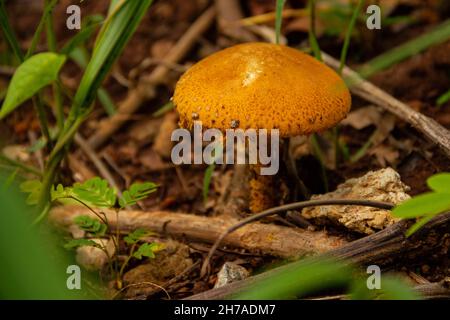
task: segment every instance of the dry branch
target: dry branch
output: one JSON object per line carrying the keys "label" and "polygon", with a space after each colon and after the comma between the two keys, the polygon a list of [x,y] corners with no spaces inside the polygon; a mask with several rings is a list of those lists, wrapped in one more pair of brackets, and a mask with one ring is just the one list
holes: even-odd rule
{"label": "dry branch", "polygon": [[[423,134],[434,143],[450,158],[450,132],[434,120],[416,111],[370,82],[364,79],[357,73],[348,67],[345,67],[342,74],[349,80],[351,92],[360,97],[390,112],[411,125]],[[324,53],[322,53],[325,63],[336,69],[339,69],[339,61]]]}
{"label": "dry branch", "polygon": [[[222,241],[224,245],[245,249],[253,253],[262,253],[284,258],[291,258],[326,252],[341,246],[348,242],[342,238],[328,235],[322,231],[311,231],[261,223],[251,223],[229,235]],[[193,241],[200,241],[208,243],[212,243],[229,227],[237,223],[237,220],[217,217],[211,218],[182,213],[175,213],[159,211],[155,212],[129,211],[120,211],[119,227],[120,231],[130,231],[141,228],[176,237],[183,237]],[[87,215],[95,217],[89,210],[83,207],[61,206],[53,209],[49,219],[59,227],[66,229],[72,225],[74,217],[81,215]],[[115,229],[117,224],[115,212],[110,210],[105,210],[111,229]]]}
{"label": "dry branch", "polygon": [[[448,254],[449,246],[450,213],[446,213],[438,216],[409,238],[405,238],[405,232],[410,224],[406,221],[401,221],[383,230],[376,233],[327,252],[325,256],[330,256],[336,259],[362,265],[376,264],[380,266],[386,266],[392,264],[397,261],[401,261],[405,264],[411,261],[424,258],[435,252],[439,252],[444,255]],[[249,289],[257,282],[271,277],[287,268],[291,269],[293,264],[302,263],[301,261],[281,267],[272,270],[220,288],[214,289],[189,297],[188,299],[196,300],[213,299],[222,299],[231,298]]]}

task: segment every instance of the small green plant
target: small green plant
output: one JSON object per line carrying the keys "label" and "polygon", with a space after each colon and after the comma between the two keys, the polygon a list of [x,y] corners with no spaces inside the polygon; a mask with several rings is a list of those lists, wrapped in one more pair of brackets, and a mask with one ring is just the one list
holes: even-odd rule
{"label": "small green plant", "polygon": [[[52,188],[51,195],[52,202],[57,202],[74,201],[88,208],[96,217],[84,215],[78,216],[74,218],[74,223],[81,229],[86,232],[86,237],[81,239],[73,239],[67,242],[64,246],[66,249],[71,250],[84,246],[89,246],[101,249],[108,257],[111,274],[115,277],[118,290],[122,288],[122,278],[128,264],[132,258],[140,260],[144,257],[155,258],[155,253],[163,248],[163,244],[142,242],[143,238],[150,236],[152,233],[143,229],[138,229],[123,238],[124,242],[130,246],[127,258],[121,265],[117,258],[120,248],[119,244],[120,238],[119,228],[118,223],[116,230],[111,230],[109,226],[109,222],[106,214],[101,211],[102,208],[112,209],[116,211],[118,222],[120,215],[120,210],[133,205],[146,198],[157,189],[157,185],[150,182],[132,184],[129,189],[124,191],[119,197],[116,190],[109,187],[107,181],[96,177],[81,183],[76,183],[70,187],[65,187],[61,184]],[[34,205],[38,200],[39,193],[42,188],[42,183],[37,180],[32,180],[23,182],[20,189],[28,194],[27,202]],[[110,239],[114,245],[115,249],[115,255],[111,257],[105,245],[98,241],[93,240],[106,237]]]}
{"label": "small green plant", "polygon": [[[58,50],[53,23],[53,10],[58,0],[46,0],[43,13],[28,50],[24,53],[9,22],[4,0],[0,0],[0,27],[13,55],[19,63],[6,92],[3,104],[0,109],[0,121],[7,116],[26,101],[31,99],[39,119],[42,132],[40,148],[47,147],[48,154],[43,172],[38,172],[42,177],[40,185],[35,181],[23,186],[24,189],[31,189],[35,191],[29,196],[28,203],[35,205],[39,214],[37,221],[43,220],[50,207],[51,197],[51,188],[55,183],[60,166],[76,133],[92,110],[97,96],[109,114],[115,113],[113,103],[101,86],[116,60],[133,34],[153,0],[134,1],[130,0],[111,0],[107,17],[94,16],[89,19],[81,31]],[[63,93],[67,92],[60,80],[59,72],[69,58],[74,60],[85,70],[75,95],[66,94],[71,106],[67,115],[63,108]],[[48,115],[48,107],[43,92],[46,87],[52,87],[53,103],[49,103],[56,119],[56,127],[52,127],[51,119]],[[48,52],[34,53],[43,32],[47,34]],[[84,45],[94,34],[100,26],[92,52],[88,52]],[[74,186],[72,192],[90,193],[96,185],[86,185],[90,192]],[[112,194],[103,194],[102,205],[108,206],[108,201],[112,199]],[[101,183],[96,180],[90,183]]]}
{"label": "small green plant", "polygon": [[394,208],[392,212],[397,217],[407,219],[417,218],[418,220],[407,232],[407,236],[409,236],[415,232],[437,215],[450,210],[450,173],[439,173],[428,178],[427,184],[431,191],[414,197],[402,203]]}

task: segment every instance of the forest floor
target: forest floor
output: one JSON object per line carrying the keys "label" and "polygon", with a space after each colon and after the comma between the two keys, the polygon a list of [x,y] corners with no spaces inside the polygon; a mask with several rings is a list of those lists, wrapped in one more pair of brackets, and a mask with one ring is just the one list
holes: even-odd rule
{"label": "forest floor", "polygon": [[[230,166],[215,167],[207,200],[203,200],[203,181],[207,165],[174,166],[170,159],[170,128],[175,129],[178,121],[176,111],[170,110],[154,114],[169,102],[178,78],[191,65],[214,52],[238,42],[238,40],[227,37],[213,21],[204,33],[199,35],[183,59],[169,65],[169,71],[154,85],[148,86],[149,96],[118,130],[114,131],[94,152],[100,158],[121,190],[138,181],[151,181],[159,185],[158,191],[139,203],[138,209],[146,212],[161,211],[177,212],[210,217],[216,215],[215,208],[221,204],[223,194],[230,182],[234,168]],[[339,127],[339,139],[349,154],[336,161],[328,133],[322,134],[320,139],[326,171],[326,182],[322,177],[321,164],[308,141],[299,144],[295,159],[299,174],[312,194],[322,194],[350,178],[359,177],[371,171],[390,166],[399,173],[403,182],[411,188],[408,194],[416,195],[427,191],[426,178],[438,172],[450,171],[450,160],[440,149],[407,123],[354,95],[351,114]],[[118,108],[138,85],[139,79],[149,75],[159,65],[164,64],[164,58],[211,3],[206,0],[173,0],[169,1],[155,1],[103,86]],[[218,251],[212,260],[212,271],[208,277],[200,277],[200,266],[211,245],[177,236],[172,253],[162,254],[145,270],[136,269],[140,263],[134,262],[129,266],[128,276],[162,285],[188,268],[188,273],[171,282],[165,288],[172,298],[182,298],[211,289],[216,281],[217,273],[225,261],[234,261],[252,273],[258,272],[279,264],[280,260],[267,254],[254,254],[241,249],[228,248]],[[450,42],[447,41],[406,59],[371,77],[370,81],[399,100],[450,129],[450,101],[439,107],[435,100],[450,88]],[[391,1],[390,16],[409,16],[415,19],[396,23],[372,33],[360,26],[352,39],[347,65],[354,68],[386,51],[427,32],[450,16],[450,9],[436,6],[437,1]],[[22,155],[23,147],[29,147],[40,133],[38,121],[30,104],[16,112],[0,125],[0,138],[15,156],[21,155],[29,162],[39,167],[42,162],[39,152]],[[40,17],[42,8],[39,2],[18,0],[7,2],[11,21],[24,49],[28,46]],[[413,273],[431,282],[439,281],[450,275],[450,262],[448,256],[425,257],[417,261],[397,262],[394,269]],[[101,175],[86,152],[74,144],[60,179],[67,185]],[[347,24],[329,26],[319,20],[318,37],[322,50],[338,59]],[[285,18],[282,32],[291,47],[301,46],[308,38],[308,23],[304,17]],[[95,110],[82,128],[81,135],[87,140],[104,129],[102,124],[108,116],[98,102]],[[66,16],[65,9],[72,1],[62,0],[55,10],[57,37],[59,46],[76,33],[64,27]],[[243,14],[248,17],[275,11],[275,1],[249,0],[242,3]],[[62,78],[65,85],[72,92],[77,88],[82,72],[75,63],[69,62],[63,69]],[[80,3],[84,19],[91,14],[106,14],[109,1],[85,1]],[[130,290],[126,294],[126,298],[165,298],[163,291]],[[315,226],[352,240],[363,236],[337,228]],[[287,6],[296,9],[304,7],[295,1],[288,1]],[[0,88],[6,85],[9,75],[1,74]],[[44,38],[37,50],[46,50]],[[335,34],[331,35],[326,28],[335,29]],[[362,149],[371,138],[373,143]],[[265,24],[271,28],[273,20]],[[284,221],[271,221],[283,225]],[[359,156],[351,160],[359,152]]]}

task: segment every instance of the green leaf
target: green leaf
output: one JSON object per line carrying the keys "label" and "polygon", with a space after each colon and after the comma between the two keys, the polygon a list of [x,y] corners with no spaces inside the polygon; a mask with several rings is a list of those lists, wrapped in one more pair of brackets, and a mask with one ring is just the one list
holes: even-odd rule
{"label": "green leaf", "polygon": [[37,93],[37,92],[57,79],[57,76],[66,59],[65,56],[47,52],[38,54],[31,57],[20,65],[17,69],[10,83],[5,100],[0,111],[0,120],[2,119],[25,101]]}
{"label": "green leaf", "polygon": [[424,34],[381,54],[363,65],[359,70],[360,75],[364,78],[367,78],[397,63],[417,54],[431,46],[447,41],[450,37],[450,19],[448,19],[430,31]]}
{"label": "green leaf", "polygon": [[163,249],[164,245],[163,244],[153,243],[144,243],[133,253],[133,257],[140,260],[143,258],[141,257],[155,258],[155,253]]}
{"label": "green leaf", "polygon": [[345,65],[346,61],[351,38],[358,16],[361,11],[364,1],[362,0],[358,0],[357,4],[353,12],[346,34],[343,47],[342,47],[340,59],[339,74],[342,74],[343,69]]}
{"label": "green leaf", "polygon": [[436,216],[436,214],[430,214],[432,215],[427,215],[420,219],[413,225],[407,230],[406,235],[408,237],[410,236],[426,224]]}
{"label": "green leaf", "polygon": [[38,180],[29,180],[20,184],[20,190],[25,193],[29,194],[27,198],[26,203],[29,205],[34,205],[38,204],[39,198],[42,188],[42,182]]}
{"label": "green leaf", "polygon": [[56,188],[52,188],[51,193],[51,200],[54,201],[61,199],[68,198],[72,196],[72,188],[68,187],[64,187],[62,184],[58,184]]}
{"label": "green leaf", "polygon": [[122,196],[119,200],[119,204],[121,208],[128,206],[135,205],[137,202],[147,198],[150,193],[155,192],[157,188],[156,184],[149,182],[144,183],[136,183],[131,185],[129,189],[123,192]]}
{"label": "green leaf", "polygon": [[83,45],[86,41],[90,39],[94,33],[101,24],[104,19],[101,15],[95,15],[90,17],[89,21],[85,24],[79,32],[67,42],[61,50],[62,54],[68,55],[75,49],[81,45]]}
{"label": "green leaf", "polygon": [[102,105],[109,116],[116,114],[117,110],[116,111],[116,106],[113,100],[105,89],[101,88],[97,90],[97,95],[98,99]]}
{"label": "green leaf", "polygon": [[110,208],[115,206],[116,200],[116,191],[108,186],[108,182],[98,177],[93,178],[88,180],[83,183],[75,183],[72,190],[74,196],[83,202],[88,202],[93,205],[99,207],[103,207]]}
{"label": "green leaf", "polygon": [[[116,107],[113,100],[105,89],[99,87],[97,94],[98,99],[102,105],[109,116],[116,114]],[[73,49],[69,56],[73,60],[83,69],[85,69],[88,63],[89,59],[89,54],[84,47],[78,47]]]}
{"label": "green leaf", "polygon": [[169,101],[169,102],[165,104],[159,108],[153,113],[153,117],[159,117],[163,115],[169,111],[174,109],[175,107],[174,103],[171,101]]}
{"label": "green leaf", "polygon": [[88,216],[82,215],[83,216],[78,216],[74,218],[74,223],[80,227],[81,229],[85,231],[93,234],[100,237],[104,235],[106,233],[107,229],[107,225],[104,224],[98,220],[94,218]]}
{"label": "green leaf", "polygon": [[350,288],[349,295],[352,300],[373,300],[377,299],[386,300],[416,300],[420,298],[417,294],[412,288],[402,281],[398,279],[393,276],[387,275],[389,276],[382,276],[381,281],[381,288],[378,290],[370,290],[367,286],[366,279],[362,278],[358,278],[352,281]]}
{"label": "green leaf", "polygon": [[[313,27],[314,27],[313,22],[314,19],[310,19],[310,26],[308,30],[308,37],[310,45],[316,59],[320,61],[323,61],[320,47]],[[308,0],[308,9],[310,13],[310,17],[315,16],[316,8],[315,0]]]}
{"label": "green leaf", "polygon": [[292,299],[298,297],[302,297],[325,289],[339,287],[348,284],[353,277],[351,268],[341,262],[327,258],[310,258],[281,267],[273,273],[271,277],[256,282],[246,291],[230,298],[241,300]]}
{"label": "green leaf", "polygon": [[380,298],[380,299],[385,300],[419,300],[420,296],[416,292],[412,290],[412,288],[405,283],[399,279],[392,276],[388,276],[386,277],[382,277],[381,284],[382,288],[382,292]]}
{"label": "green leaf", "polygon": [[141,229],[137,229],[131,233],[127,236],[124,237],[124,241],[128,244],[131,245],[136,243],[143,238],[151,235],[154,234],[153,232],[140,228]]}
{"label": "green leaf", "polygon": [[213,173],[215,168],[215,164],[213,163],[212,162],[207,168],[205,172],[203,183],[203,198],[204,202],[206,202],[208,197],[212,176]]}
{"label": "green leaf", "polygon": [[71,240],[64,245],[64,248],[68,250],[76,249],[76,248],[84,246],[90,246],[100,248],[100,245],[92,240],[86,239],[74,239],[72,240]]}
{"label": "green leaf", "polygon": [[17,175],[19,172],[19,168],[16,168],[5,180],[1,185],[0,192],[3,192],[13,184],[16,179]]}
{"label": "green leaf", "polygon": [[436,214],[444,212],[450,209],[450,197],[448,193],[434,192],[430,192],[417,196],[406,201],[394,208],[392,212],[394,216],[402,218],[413,218],[422,216],[430,214]]}
{"label": "green leaf", "polygon": [[441,106],[447,102],[450,101],[450,90],[449,90],[443,94],[438,98],[436,102],[438,106]]}
{"label": "green leaf", "polygon": [[39,139],[28,148],[27,150],[29,153],[33,153],[38,151],[42,149],[47,145],[47,141],[45,137],[42,137]]}
{"label": "green leaf", "polygon": [[437,192],[448,193],[450,193],[450,173],[440,173],[430,177],[427,181],[427,185],[433,190]]}
{"label": "green leaf", "polygon": [[110,8],[110,13],[102,27],[97,38],[92,56],[81,81],[74,99],[73,107],[71,111],[71,116],[77,118],[84,115],[89,110],[90,106],[94,99],[101,83],[109,71],[111,67],[140,22],[143,16],[152,2],[152,0],[143,0],[141,1],[119,1],[116,6]]}
{"label": "green leaf", "polygon": [[283,8],[285,4],[285,0],[277,0],[276,3],[276,17],[275,24],[276,44],[280,44],[281,29],[283,17],[282,18]]}
{"label": "green leaf", "polygon": [[17,58],[21,61],[25,58],[20,48],[20,44],[18,43],[17,38],[9,22],[5,6],[5,1],[1,0],[0,5],[0,25],[2,29],[3,33],[3,35],[7,41],[11,48]]}

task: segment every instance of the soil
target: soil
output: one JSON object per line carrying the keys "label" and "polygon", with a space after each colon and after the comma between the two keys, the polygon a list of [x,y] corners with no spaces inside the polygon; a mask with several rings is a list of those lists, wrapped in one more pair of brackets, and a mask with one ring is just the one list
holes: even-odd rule
{"label": "soil", "polygon": [[[171,99],[175,83],[181,74],[179,68],[170,72],[165,82],[157,87],[155,98],[145,102],[129,122],[110,138],[105,146],[98,151],[123,189],[135,181],[152,181],[161,186],[156,194],[138,204],[141,210],[167,210],[212,216],[233,169],[230,165],[218,168],[214,173],[208,200],[205,204],[202,195],[203,179],[206,166],[200,165],[173,167],[169,159],[154,149],[158,135],[157,128],[171,116],[177,123],[173,112],[156,119],[151,115]],[[395,119],[395,125],[377,145],[371,146],[358,161],[340,160],[337,167],[327,166],[326,171],[328,190],[334,190],[338,184],[350,178],[362,176],[369,171],[391,166],[400,174],[403,182],[411,187],[410,194],[415,195],[427,191],[426,178],[435,173],[450,170],[450,159],[418,132],[399,119]],[[151,58],[155,61],[153,65],[140,70],[141,74],[149,74],[208,5],[209,0],[173,0],[169,1],[155,1],[123,53],[114,69],[103,85],[118,106],[138,79],[130,77],[131,71],[140,66],[144,59]],[[450,129],[450,101],[438,107],[435,100],[450,88],[450,41],[428,49],[373,76],[371,81],[397,98]],[[415,22],[391,26],[369,34],[357,33],[352,41],[348,64],[355,67],[394,47],[431,29],[450,15],[450,6],[438,7],[437,1],[400,1],[390,16],[416,16]],[[251,255],[238,250],[228,249],[219,251],[212,261],[213,269],[209,278],[199,278],[199,264],[187,275],[166,288],[172,298],[182,298],[212,288],[221,265],[226,261],[233,261],[246,267],[250,272],[272,266],[280,262],[272,257]],[[27,103],[0,125],[0,138],[4,145],[30,145],[29,131],[39,136],[39,124],[34,114],[31,104]],[[42,12],[42,1],[15,0],[6,2],[12,24],[24,50],[28,47]],[[300,176],[313,193],[325,193],[320,162],[310,153],[295,160]],[[425,257],[423,261],[398,267],[421,275],[430,281],[438,281],[450,275],[449,259]],[[214,24],[198,41],[194,48],[181,63],[186,67],[219,48],[221,34]],[[374,123],[362,129],[356,129],[349,125],[339,127],[340,141],[346,145],[351,155],[360,150],[380,124]],[[65,8],[74,1],[61,0],[55,10],[57,37],[60,47],[77,32],[65,28]],[[210,246],[179,239],[187,245],[186,266],[191,266],[205,257]],[[275,1],[263,0],[242,1],[245,14],[249,16],[273,11]],[[338,58],[343,41],[342,36],[331,36],[324,34],[319,40],[323,50]],[[107,116],[98,103],[96,109],[82,128],[82,135],[88,138],[97,130],[99,121]],[[73,62],[64,67],[62,75],[73,94],[83,72]],[[106,14],[108,1],[88,1],[80,2],[83,18],[91,14]],[[85,170],[95,175],[99,174],[84,153],[73,146],[71,153]],[[290,46],[298,46],[308,38],[304,30],[291,30],[285,33]],[[77,172],[66,161],[62,179],[68,183],[88,177]],[[354,98],[352,111],[368,106],[365,101]],[[142,291],[137,290],[127,293],[127,298],[142,298]],[[288,7],[303,7],[305,1],[288,1]],[[164,292],[154,292],[144,298],[165,298]],[[46,49],[44,36],[37,49],[42,51]],[[289,18],[285,25],[292,23],[294,18]]]}

